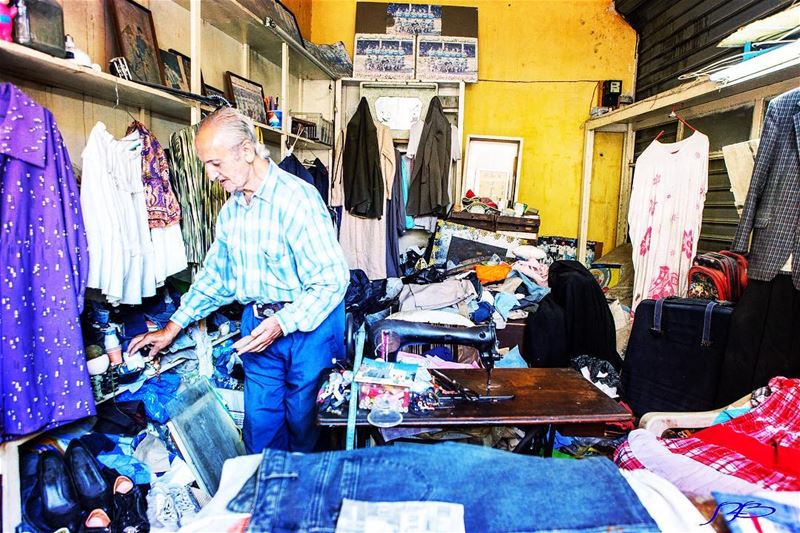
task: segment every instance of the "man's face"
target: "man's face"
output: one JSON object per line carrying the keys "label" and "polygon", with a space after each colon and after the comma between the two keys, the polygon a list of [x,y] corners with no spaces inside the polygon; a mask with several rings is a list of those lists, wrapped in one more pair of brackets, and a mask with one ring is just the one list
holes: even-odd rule
{"label": "man's face", "polygon": [[249,154],[252,150],[252,143],[247,141],[232,144],[217,126],[211,125],[200,130],[195,142],[199,158],[203,161],[208,178],[212,181],[217,181],[228,193],[232,193],[243,190],[249,175],[250,166],[248,159],[252,162]]}

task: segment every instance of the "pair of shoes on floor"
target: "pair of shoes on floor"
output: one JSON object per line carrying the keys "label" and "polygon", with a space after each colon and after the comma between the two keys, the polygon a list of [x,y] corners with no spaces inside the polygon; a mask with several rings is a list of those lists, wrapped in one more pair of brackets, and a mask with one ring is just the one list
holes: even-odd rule
{"label": "pair of shoes on floor", "polygon": [[188,486],[158,484],[150,490],[147,497],[150,522],[155,526],[160,525],[163,529],[175,530],[186,525],[192,521],[200,509],[200,505]]}
{"label": "pair of shoes on floor", "polygon": [[120,476],[111,488],[103,475],[101,466],[93,455],[77,438],[70,442],[64,457],[52,450],[46,451],[40,456],[37,473],[38,489],[42,504],[43,518],[47,525],[55,529],[66,527],[71,531],[91,533],[141,533],[149,530],[144,499],[136,486],[126,477]]}

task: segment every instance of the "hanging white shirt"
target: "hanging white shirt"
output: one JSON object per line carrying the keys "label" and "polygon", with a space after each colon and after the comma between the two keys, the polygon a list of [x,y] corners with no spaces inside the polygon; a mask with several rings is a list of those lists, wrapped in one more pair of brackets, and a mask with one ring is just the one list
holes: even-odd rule
{"label": "hanging white shirt", "polygon": [[697,249],[708,182],[708,167],[709,145],[708,137],[698,131],[676,143],[666,144],[655,141],[648,146],[636,161],[628,219],[633,250],[634,284],[632,310],[644,299],[658,299],[670,296],[685,296],[688,284],[687,276]]}
{"label": "hanging white shirt", "polygon": [[[109,133],[103,123],[98,122],[93,129],[82,156],[84,169],[81,191],[82,210],[91,212],[88,222],[84,216],[88,234],[92,233],[94,237],[89,244],[90,273],[88,286],[100,289],[111,304],[140,304],[143,297],[155,296],[156,284],[156,269],[142,182],[140,141],[136,131],[118,141]],[[110,225],[107,230],[102,225]]]}

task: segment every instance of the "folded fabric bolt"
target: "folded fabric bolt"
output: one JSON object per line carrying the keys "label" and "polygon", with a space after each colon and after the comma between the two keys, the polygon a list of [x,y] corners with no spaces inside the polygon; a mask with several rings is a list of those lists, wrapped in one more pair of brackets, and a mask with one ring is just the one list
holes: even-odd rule
{"label": "folded fabric bolt", "polygon": [[410,284],[405,286],[399,296],[401,311],[418,310],[429,310],[442,309],[456,305],[475,297],[475,291],[471,283],[467,280],[448,279],[442,282],[423,285]]}
{"label": "folded fabric bolt", "polygon": [[519,300],[513,295],[505,293],[498,293],[495,297],[495,310],[502,316],[505,321],[508,318],[509,312],[517,305]]}
{"label": "folded fabric bolt", "polygon": [[658,527],[612,462],[604,458],[589,458],[578,461],[557,460],[526,456],[472,445],[445,442],[434,446],[409,444],[314,454],[301,454],[265,449],[258,472],[248,480],[228,507],[232,512],[251,513],[251,531],[334,531],[339,510],[344,499],[364,501],[440,501],[463,505],[466,531],[516,532],[523,531],[658,531]]}
{"label": "folded fabric bolt", "polygon": [[529,245],[522,245],[512,250],[513,255],[518,258],[526,260],[535,260],[542,261],[546,259],[547,255],[545,251],[535,246]]}
{"label": "folded fabric bolt", "polygon": [[493,315],[494,309],[492,305],[484,301],[482,301],[477,304],[477,309],[473,311],[470,318],[476,323],[481,323],[487,320]]}
{"label": "folded fabric bolt", "polygon": [[485,285],[487,284],[505,280],[511,270],[511,266],[506,263],[502,263],[497,265],[476,265],[475,271],[480,282]]}
{"label": "folded fabric bolt", "polygon": [[535,259],[527,259],[529,260],[518,261],[513,265],[513,269],[518,271],[524,274],[533,280],[537,284],[544,287],[548,287],[548,281],[549,267]]}

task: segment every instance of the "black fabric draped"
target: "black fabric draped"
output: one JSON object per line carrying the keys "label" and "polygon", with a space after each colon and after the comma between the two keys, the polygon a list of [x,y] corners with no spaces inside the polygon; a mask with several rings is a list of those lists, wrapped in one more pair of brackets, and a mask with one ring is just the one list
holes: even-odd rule
{"label": "black fabric draped", "polygon": [[449,195],[449,178],[451,159],[452,128],[442,109],[441,103],[438,97],[434,97],[430,103],[414,161],[409,188],[409,196],[406,208],[409,215],[413,216],[444,215],[450,202]]}
{"label": "black fabric draped", "polygon": [[384,185],[380,162],[380,155],[376,128],[366,99],[362,98],[355,113],[347,126],[345,144],[343,154],[343,183],[345,208],[353,215],[368,218],[381,218],[384,210]]}

